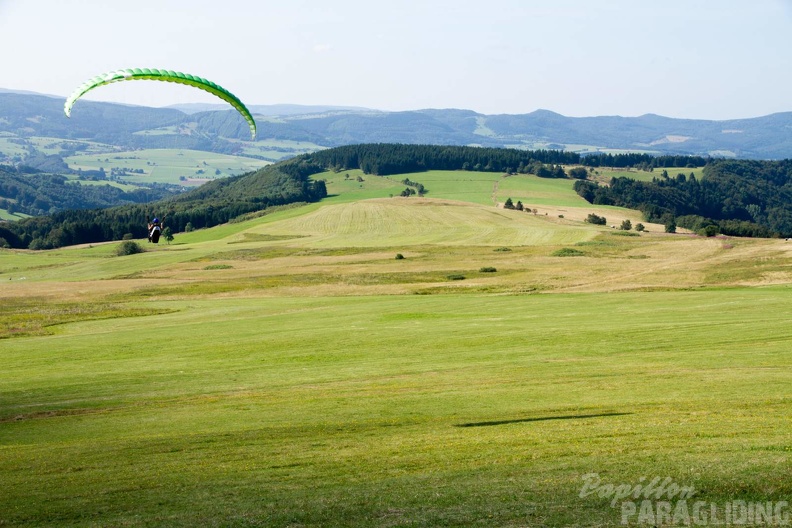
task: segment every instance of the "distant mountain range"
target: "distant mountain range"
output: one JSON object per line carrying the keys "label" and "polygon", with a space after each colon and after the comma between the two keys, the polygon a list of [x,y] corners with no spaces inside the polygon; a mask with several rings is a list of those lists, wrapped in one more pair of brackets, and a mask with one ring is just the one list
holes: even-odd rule
{"label": "distant mountain range", "polygon": [[[623,151],[636,151],[663,154],[682,154],[755,159],[792,159],[792,111],[754,118],[718,121],[669,118],[650,114],[637,117],[604,116],[575,118],[544,110],[518,115],[483,115],[470,110],[436,109],[390,112],[355,107],[285,105],[254,105],[250,108],[256,117],[259,140],[288,140],[312,143],[320,148],[360,143],[386,143],[466,145],[536,149],[564,149],[584,153]],[[97,141],[123,146],[152,148],[167,138],[167,145],[218,152],[244,154],[239,140],[246,139],[247,126],[237,114],[221,104],[191,104],[160,108],[80,101],[69,120],[62,113],[63,98],[0,89],[0,134],[25,137],[36,136]],[[156,129],[156,134],[144,133]]]}

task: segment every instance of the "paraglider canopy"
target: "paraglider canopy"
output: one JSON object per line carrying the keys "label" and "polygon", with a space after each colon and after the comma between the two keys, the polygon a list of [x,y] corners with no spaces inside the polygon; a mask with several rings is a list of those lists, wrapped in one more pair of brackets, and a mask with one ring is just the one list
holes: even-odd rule
{"label": "paraglider canopy", "polygon": [[198,88],[214,95],[227,102],[244,117],[248,124],[251,134],[251,140],[256,138],[256,125],[252,115],[242,101],[230,92],[211,81],[190,74],[169,70],[142,68],[124,69],[111,71],[92,78],[80,85],[67,99],[64,106],[65,116],[70,117],[72,107],[79,98],[92,89],[109,84],[129,80],[154,80],[182,84]]}

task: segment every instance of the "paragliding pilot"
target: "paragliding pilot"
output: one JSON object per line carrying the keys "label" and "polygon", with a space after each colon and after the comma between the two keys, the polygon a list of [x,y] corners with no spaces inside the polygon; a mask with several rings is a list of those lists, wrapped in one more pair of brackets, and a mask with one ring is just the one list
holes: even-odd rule
{"label": "paragliding pilot", "polygon": [[158,218],[155,217],[152,221],[148,221],[148,217],[147,216],[148,228],[148,243],[158,243],[161,234],[162,228],[161,224]]}

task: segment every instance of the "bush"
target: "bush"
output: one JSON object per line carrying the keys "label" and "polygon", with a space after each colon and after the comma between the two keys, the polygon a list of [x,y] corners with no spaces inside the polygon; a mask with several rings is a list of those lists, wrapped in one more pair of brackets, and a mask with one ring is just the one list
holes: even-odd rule
{"label": "bush", "polygon": [[127,233],[123,235],[122,240],[132,240],[135,238],[133,234],[131,233]]}
{"label": "bush", "polygon": [[606,218],[593,213],[592,213],[587,216],[587,217],[585,221],[592,224],[599,225],[606,225],[607,221]]}
{"label": "bush", "polygon": [[643,232],[645,230],[645,226],[641,223],[637,223],[635,227],[635,230],[639,232]]}
{"label": "bush", "polygon": [[395,259],[400,260],[405,258],[401,253],[397,253],[395,257]]}
{"label": "bush", "polygon": [[497,272],[497,269],[494,267],[481,267],[479,271],[483,273],[492,273]]}
{"label": "bush", "polygon": [[580,256],[585,256],[585,253],[579,250],[572,248],[563,248],[552,252],[551,256],[563,257]]}
{"label": "bush", "polygon": [[492,251],[501,252],[508,252],[512,251],[512,249],[507,247],[500,247],[495,249]]}
{"label": "bush", "polygon": [[575,167],[570,169],[568,173],[572,178],[584,180],[587,179],[588,174],[585,167]]}
{"label": "bush", "polygon": [[146,251],[145,249],[135,242],[131,241],[123,241],[117,248],[115,253],[119,256],[123,256],[141,253]]}
{"label": "bush", "polygon": [[465,278],[465,276],[461,274],[451,274],[447,276],[447,279],[452,280],[464,280]]}

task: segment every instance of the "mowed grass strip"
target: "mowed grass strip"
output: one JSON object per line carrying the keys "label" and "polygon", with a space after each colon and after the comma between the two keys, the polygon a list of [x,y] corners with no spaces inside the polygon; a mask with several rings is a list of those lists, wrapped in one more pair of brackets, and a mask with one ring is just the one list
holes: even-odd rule
{"label": "mowed grass strip", "polygon": [[595,472],[614,485],[657,476],[695,487],[698,501],[785,500],[792,493],[789,422],[792,406],[788,390],[792,375],[789,287],[709,291],[535,296],[343,297],[196,300],[150,303],[152,310],[168,309],[168,314],[63,325],[58,335],[0,341],[4,366],[0,374],[0,520],[11,525],[248,526],[535,526],[598,526],[619,524],[620,513],[607,498],[579,497],[583,474]]}
{"label": "mowed grass strip", "polygon": [[539,245],[573,243],[593,238],[597,232],[584,225],[572,226],[547,222],[524,213],[431,198],[402,198],[398,197],[324,206],[306,214],[263,226],[255,231],[275,235],[308,235],[303,244],[310,247],[366,247],[431,244],[452,245]]}

